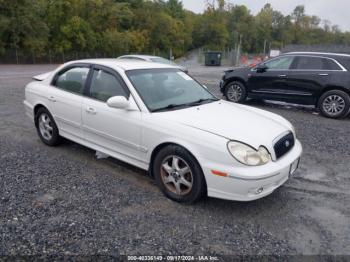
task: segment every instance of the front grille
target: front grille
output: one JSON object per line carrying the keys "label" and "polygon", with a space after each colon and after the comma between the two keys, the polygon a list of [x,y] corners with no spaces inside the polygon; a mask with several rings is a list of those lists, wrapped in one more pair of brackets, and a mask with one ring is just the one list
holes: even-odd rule
{"label": "front grille", "polygon": [[294,147],[295,141],[293,133],[290,132],[277,141],[274,145],[274,147],[276,158],[277,159],[281,158],[283,156],[287,153]]}

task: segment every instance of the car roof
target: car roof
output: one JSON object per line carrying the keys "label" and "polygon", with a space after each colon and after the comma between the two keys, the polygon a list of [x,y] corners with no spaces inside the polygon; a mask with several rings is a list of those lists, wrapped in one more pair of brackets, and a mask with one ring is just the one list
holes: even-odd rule
{"label": "car roof", "polygon": [[321,52],[288,52],[281,55],[305,55],[322,56],[326,56],[333,57],[337,56],[348,57],[350,58],[350,55],[348,54],[337,53]]}
{"label": "car roof", "polygon": [[113,59],[87,59],[81,60],[71,61],[66,65],[76,63],[82,63],[95,64],[105,66],[116,69],[119,68],[125,70],[123,71],[142,69],[154,69],[169,68],[173,68],[178,69],[178,67],[166,64],[150,62],[146,61],[128,60],[121,60],[115,59],[111,58]]}

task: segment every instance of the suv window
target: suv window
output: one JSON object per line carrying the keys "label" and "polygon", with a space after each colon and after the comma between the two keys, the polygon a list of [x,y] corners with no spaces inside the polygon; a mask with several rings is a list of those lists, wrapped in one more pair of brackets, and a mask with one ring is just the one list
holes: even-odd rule
{"label": "suv window", "polygon": [[320,57],[313,57],[301,56],[296,59],[296,60],[294,68],[298,70],[342,70],[337,63],[336,63],[331,59]]}
{"label": "suv window", "polygon": [[93,76],[91,81],[90,92],[90,97],[106,102],[110,97],[117,96],[122,96],[127,97],[127,93],[123,87],[122,83],[113,75],[103,70],[99,69],[94,69]]}
{"label": "suv window", "polygon": [[324,59],[324,65],[323,69],[326,70],[342,70],[342,68],[334,61],[330,59]]}
{"label": "suv window", "polygon": [[323,65],[324,63],[323,58],[313,57],[307,57],[303,56],[305,57],[298,57],[297,60],[296,65],[296,69],[303,70],[321,70],[323,69]]}
{"label": "suv window", "polygon": [[60,73],[59,73],[55,81],[54,86],[67,91],[79,94],[82,94],[84,89],[85,82],[87,78],[89,72],[89,68],[85,67],[74,67]]}
{"label": "suv window", "polygon": [[269,68],[267,69],[276,70],[285,70],[289,69],[293,61],[294,57],[292,56],[283,56],[285,57],[281,57],[273,59],[269,61],[265,62],[265,65]]}

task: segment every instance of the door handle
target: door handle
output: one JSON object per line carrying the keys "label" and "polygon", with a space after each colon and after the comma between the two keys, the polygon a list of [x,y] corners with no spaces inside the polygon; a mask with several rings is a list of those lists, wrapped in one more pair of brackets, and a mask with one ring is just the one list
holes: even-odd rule
{"label": "door handle", "polygon": [[317,75],[321,76],[328,76],[330,74],[326,73],[321,73]]}
{"label": "door handle", "polygon": [[287,75],[283,74],[277,76],[282,78],[284,77],[287,77]]}
{"label": "door handle", "polygon": [[49,95],[48,100],[52,102],[56,102],[56,100],[54,96],[50,96]]}
{"label": "door handle", "polygon": [[92,114],[96,114],[97,112],[94,108],[90,107],[87,107],[86,110],[86,112]]}

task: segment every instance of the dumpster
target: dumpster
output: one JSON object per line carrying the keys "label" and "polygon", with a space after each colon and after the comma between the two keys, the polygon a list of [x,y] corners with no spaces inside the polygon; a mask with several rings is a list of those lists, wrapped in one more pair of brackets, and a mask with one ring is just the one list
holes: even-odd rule
{"label": "dumpster", "polygon": [[221,64],[222,52],[216,51],[209,51],[205,53],[205,66],[221,66]]}

